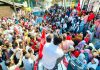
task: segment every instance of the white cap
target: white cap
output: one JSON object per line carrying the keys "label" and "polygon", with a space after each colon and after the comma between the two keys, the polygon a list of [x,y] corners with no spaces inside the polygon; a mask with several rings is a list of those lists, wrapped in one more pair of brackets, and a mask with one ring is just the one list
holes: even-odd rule
{"label": "white cap", "polygon": [[89,32],[91,31],[87,30],[88,33],[91,33]]}
{"label": "white cap", "polygon": [[92,44],[94,43],[89,43],[89,47],[90,46],[93,48],[91,49],[95,49],[94,45]]}
{"label": "white cap", "polygon": [[80,19],[80,17],[77,18]]}
{"label": "white cap", "polygon": [[94,58],[92,59],[98,64],[99,63],[98,59]]}

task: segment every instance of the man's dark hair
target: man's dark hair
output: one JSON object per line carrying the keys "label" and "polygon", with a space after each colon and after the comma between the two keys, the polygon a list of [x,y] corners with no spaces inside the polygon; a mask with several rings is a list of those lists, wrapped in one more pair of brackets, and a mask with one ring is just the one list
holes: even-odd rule
{"label": "man's dark hair", "polygon": [[11,62],[11,60],[9,58],[7,61],[6,59],[5,65],[9,67]]}
{"label": "man's dark hair", "polygon": [[31,37],[30,33],[29,35],[28,33],[28,37]]}
{"label": "man's dark hair", "polygon": [[15,39],[17,38],[13,37],[13,41],[17,40]]}
{"label": "man's dark hair", "polygon": [[90,46],[87,48],[90,50],[94,49]]}
{"label": "man's dark hair", "polygon": [[12,45],[13,48],[16,48],[18,45],[17,41],[16,43],[15,41]]}
{"label": "man's dark hair", "polygon": [[52,39],[50,35],[49,34],[46,38],[47,43],[48,42],[51,42],[51,38]]}
{"label": "man's dark hair", "polygon": [[29,44],[30,48],[33,44],[33,42],[30,42]]}
{"label": "man's dark hair", "polygon": [[32,53],[32,49],[31,48],[27,50],[29,51],[27,52]]}
{"label": "man's dark hair", "polygon": [[88,69],[90,70],[94,70],[96,69],[90,68]]}
{"label": "man's dark hair", "polygon": [[55,34],[54,37],[53,41],[54,45],[58,45],[62,42],[62,38],[59,34]]}
{"label": "man's dark hair", "polygon": [[67,32],[67,35],[70,35],[70,32]]}

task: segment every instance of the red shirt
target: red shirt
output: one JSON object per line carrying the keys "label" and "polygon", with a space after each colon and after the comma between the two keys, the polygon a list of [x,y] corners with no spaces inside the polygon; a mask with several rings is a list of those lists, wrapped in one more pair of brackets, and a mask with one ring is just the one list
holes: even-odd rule
{"label": "red shirt", "polygon": [[35,39],[31,39],[32,44],[33,42],[32,48],[35,52],[36,48],[35,46],[37,45],[36,41],[33,40]]}
{"label": "red shirt", "polygon": [[86,13],[86,11],[84,10],[82,10],[82,14],[85,15]]}
{"label": "red shirt", "polygon": [[76,51],[73,52],[73,54],[76,58],[77,57],[80,55],[80,52],[76,50]]}
{"label": "red shirt", "polygon": [[89,37],[85,37],[84,39],[86,42],[87,44],[89,41]]}
{"label": "red shirt", "polygon": [[46,15],[45,14],[43,18],[44,18],[45,21],[46,19]]}
{"label": "red shirt", "polygon": [[68,36],[67,35],[66,40],[72,40],[72,37],[70,36]]}
{"label": "red shirt", "polygon": [[90,21],[94,19],[95,18],[95,14],[94,13],[90,13],[88,17],[88,21]]}

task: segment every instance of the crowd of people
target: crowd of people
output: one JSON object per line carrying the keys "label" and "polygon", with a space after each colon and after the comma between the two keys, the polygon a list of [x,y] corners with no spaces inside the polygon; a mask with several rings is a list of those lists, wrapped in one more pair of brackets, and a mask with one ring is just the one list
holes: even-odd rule
{"label": "crowd of people", "polygon": [[[37,60],[41,62],[43,67],[43,70],[58,70],[57,64],[58,65],[61,61],[64,64],[67,70],[78,70],[80,69],[76,69],[78,65],[79,64],[75,64],[74,66],[70,63],[75,60],[73,59],[78,59],[74,61],[81,62],[81,65],[78,66],[84,65],[82,70],[100,70],[100,45],[96,46],[95,47],[95,43],[93,41],[95,38],[100,39],[100,17],[97,17],[93,11],[91,11],[89,12],[84,10],[78,11],[75,6],[75,8],[67,8],[65,9],[64,7],[56,5],[55,5],[46,10],[44,15],[42,17],[42,23],[38,23],[36,22],[37,20],[35,19],[40,17],[38,16],[34,16],[31,11],[31,13],[27,14],[28,16],[28,18],[22,15],[20,17],[16,18],[10,18],[4,17],[1,19],[0,20],[0,70],[20,70],[24,69],[25,70],[36,70],[35,67],[35,63]],[[99,21],[95,23],[96,20],[98,20]],[[100,41],[98,40],[99,42],[97,43],[100,43]],[[68,57],[69,55],[69,59]]]}

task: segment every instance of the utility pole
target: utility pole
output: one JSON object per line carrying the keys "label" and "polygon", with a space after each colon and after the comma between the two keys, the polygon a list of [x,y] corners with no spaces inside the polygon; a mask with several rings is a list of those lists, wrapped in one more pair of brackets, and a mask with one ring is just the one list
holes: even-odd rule
{"label": "utility pole", "polygon": [[63,6],[65,9],[65,0],[63,0]]}
{"label": "utility pole", "polygon": [[64,8],[66,8],[66,0],[64,0]]}
{"label": "utility pole", "polygon": [[28,5],[30,8],[30,0],[28,0]]}

